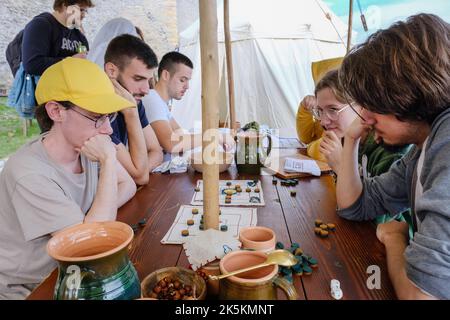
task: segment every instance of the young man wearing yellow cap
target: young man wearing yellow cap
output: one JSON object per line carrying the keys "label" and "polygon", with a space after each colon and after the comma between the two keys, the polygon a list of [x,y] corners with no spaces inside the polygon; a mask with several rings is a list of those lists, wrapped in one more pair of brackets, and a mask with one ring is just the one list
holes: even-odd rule
{"label": "young man wearing yellow cap", "polygon": [[136,191],[135,183],[116,159],[116,149],[109,136],[112,132],[110,122],[117,111],[130,107],[133,103],[117,95],[112,84],[104,72],[95,64],[84,59],[67,58],[48,68],[41,77],[36,90],[36,99],[40,105],[35,112],[42,129],[48,130],[38,138],[25,145],[10,157],[0,175],[0,291],[0,299],[22,299],[55,268],[56,264],[46,253],[46,245],[52,234],[71,225],[86,222],[116,220],[117,208],[133,197]]}
{"label": "young man wearing yellow cap", "polygon": [[138,185],[148,184],[149,172],[161,163],[163,159],[163,153],[155,133],[149,123],[141,100],[149,91],[149,82],[158,64],[157,58],[152,49],[141,39],[129,34],[123,34],[110,41],[106,51],[104,59],[105,63],[104,68],[116,88],[117,92],[130,93],[137,104],[137,108],[128,108],[121,111],[112,125],[113,131],[112,140],[117,146],[117,158]]}

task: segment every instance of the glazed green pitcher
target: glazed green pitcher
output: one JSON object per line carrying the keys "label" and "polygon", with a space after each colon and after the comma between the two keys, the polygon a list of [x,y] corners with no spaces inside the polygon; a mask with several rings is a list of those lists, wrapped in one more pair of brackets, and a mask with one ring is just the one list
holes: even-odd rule
{"label": "glazed green pitcher", "polygon": [[[236,136],[236,151],[235,156],[236,166],[239,173],[256,174],[260,175],[260,170],[271,151],[272,142],[271,135],[252,130],[239,132]],[[268,140],[268,145],[265,149],[263,146],[263,140],[267,138]]]}
{"label": "glazed green pitcher", "polygon": [[137,273],[128,256],[128,247],[133,238],[133,230],[126,224],[115,221],[110,222],[85,223],[74,226],[57,233],[48,243],[47,248],[48,254],[58,262],[58,277],[54,293],[54,299],[61,300],[76,300],[80,299],[95,300],[124,300],[141,298],[140,282]]}

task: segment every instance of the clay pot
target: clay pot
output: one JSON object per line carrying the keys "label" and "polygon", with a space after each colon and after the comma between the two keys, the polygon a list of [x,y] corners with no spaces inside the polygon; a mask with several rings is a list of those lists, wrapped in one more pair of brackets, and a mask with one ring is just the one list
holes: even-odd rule
{"label": "clay pot", "polygon": [[109,222],[85,223],[70,227],[59,232],[47,243],[47,253],[58,262],[58,279],[55,287],[54,298],[59,300],[74,299],[114,300],[119,299],[138,299],[141,295],[139,279],[136,271],[128,256],[128,247],[134,236],[133,230],[127,224],[115,221]]}
{"label": "clay pot", "polygon": [[[278,276],[278,265],[271,265],[265,267],[249,271],[233,276],[226,278],[220,280],[219,295],[219,299],[228,300],[277,300],[277,286],[279,286],[286,294],[290,300],[297,300],[297,294],[293,285],[284,279]],[[265,253],[254,251],[233,251],[224,256],[221,260],[220,265],[220,269],[222,274],[249,267],[265,262],[267,257]]]}
{"label": "clay pot", "polygon": [[257,251],[266,252],[266,253],[275,249],[276,241],[276,237],[274,232],[272,229],[260,226],[254,226],[250,227],[240,228],[239,240],[242,244],[242,249],[248,249]]}
{"label": "clay pot", "polygon": [[192,270],[180,267],[167,267],[155,271],[145,277],[141,284],[142,294],[143,298],[148,298],[150,295],[153,289],[158,283],[161,280],[167,277],[171,279],[180,281],[182,284],[191,286],[194,290],[195,287],[195,295],[194,300],[204,300],[206,296],[206,284],[204,279],[197,274]]}
{"label": "clay pot", "polygon": [[[234,153],[231,153],[219,152],[218,158],[219,158],[218,164],[219,166],[219,173],[226,171],[230,167],[233,162]],[[189,164],[195,171],[199,172],[203,172],[203,163],[202,152],[200,151],[191,154],[188,159]]]}
{"label": "clay pot", "polygon": [[[219,265],[220,261],[216,259],[202,267],[200,270],[209,276],[210,275],[215,276],[220,275],[220,269]],[[209,279],[207,282],[207,289],[208,297],[217,298],[217,297],[219,293],[219,280],[215,280]]]}

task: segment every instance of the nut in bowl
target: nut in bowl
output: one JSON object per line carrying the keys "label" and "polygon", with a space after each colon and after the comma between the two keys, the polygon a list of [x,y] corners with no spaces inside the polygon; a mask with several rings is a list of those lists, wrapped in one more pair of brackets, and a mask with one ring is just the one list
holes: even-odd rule
{"label": "nut in bowl", "polygon": [[165,300],[204,300],[206,296],[206,284],[205,280],[192,270],[180,267],[169,267],[157,270],[145,277],[141,284],[141,289],[143,298],[151,298]]}
{"label": "nut in bowl", "polygon": [[[233,162],[234,157],[234,153],[226,152],[218,152],[219,164],[219,172],[223,172],[227,170],[231,165]],[[204,170],[202,169],[203,165],[202,152],[200,151],[191,154],[188,159],[190,165],[194,170],[198,172],[202,172]]]}

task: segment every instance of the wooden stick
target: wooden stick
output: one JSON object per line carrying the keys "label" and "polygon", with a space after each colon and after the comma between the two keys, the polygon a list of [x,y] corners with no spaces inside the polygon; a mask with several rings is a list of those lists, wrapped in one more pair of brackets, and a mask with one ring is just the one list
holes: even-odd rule
{"label": "wooden stick", "polygon": [[203,140],[202,144],[203,160],[203,200],[205,224],[205,229],[214,228],[219,229],[219,174],[217,146],[219,114],[218,103],[219,80],[217,28],[218,24],[217,19],[217,6],[216,1],[206,0],[199,0],[200,22],[200,36],[202,79],[202,122]]}
{"label": "wooden stick", "polygon": [[353,0],[350,0],[349,5],[349,15],[348,26],[347,49],[347,53],[350,51],[351,45],[352,32],[353,14]]}
{"label": "wooden stick", "polygon": [[224,27],[225,41],[226,55],[227,71],[228,85],[229,101],[230,123],[230,127],[233,137],[235,134],[236,127],[235,104],[234,81],[233,62],[232,57],[231,38],[230,34],[229,13],[229,0],[224,0]]}

